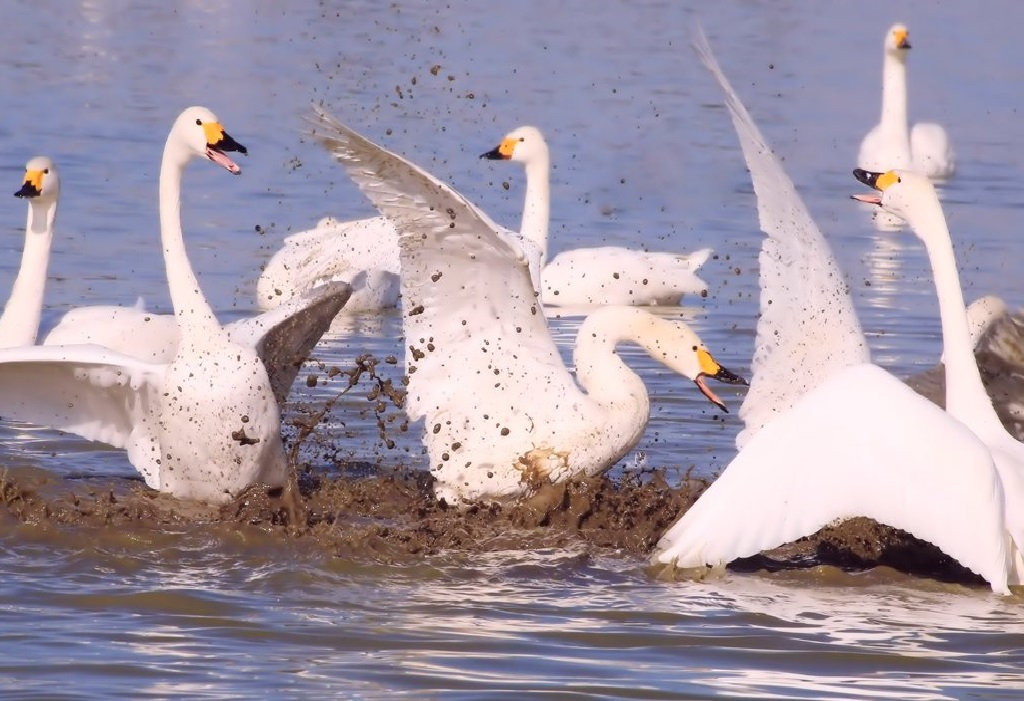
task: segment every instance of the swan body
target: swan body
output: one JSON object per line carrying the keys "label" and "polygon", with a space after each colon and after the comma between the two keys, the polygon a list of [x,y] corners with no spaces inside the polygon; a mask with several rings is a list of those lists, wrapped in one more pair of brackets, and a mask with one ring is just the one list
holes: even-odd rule
{"label": "swan body", "polygon": [[858,180],[879,190],[882,197],[855,196],[863,201],[874,201],[890,213],[903,218],[925,246],[932,268],[939,303],[944,349],[946,411],[969,427],[990,449],[1005,491],[1005,519],[1014,542],[1014,566],[1010,579],[1010,584],[1024,584],[1024,557],[1020,554],[1024,544],[1024,446],[1005,430],[984,387],[979,369],[974,357],[974,348],[951,238],[942,208],[934,188],[927,178],[915,172],[895,170],[884,173],[869,172],[860,169],[853,171]]}
{"label": "swan body", "polygon": [[128,458],[152,488],[183,498],[222,502],[254,482],[283,485],[287,477],[287,464],[281,440],[279,409],[268,373],[254,346],[233,341],[216,319],[199,286],[186,253],[180,221],[180,182],[187,162],[202,156],[236,174],[241,170],[225,153],[247,151],[227,134],[214,114],[203,107],[190,107],[177,118],[165,142],[159,185],[161,238],[171,299],[181,336],[177,349],[169,363],[151,363],[100,347],[88,345],[45,346],[0,350],[0,415],[65,430],[126,449]]}
{"label": "swan body", "polygon": [[[345,306],[352,290],[347,283],[336,281],[317,286],[269,311],[226,324],[223,328],[231,340],[254,348],[266,367],[278,404],[282,408],[301,364],[331,325],[334,318]],[[111,306],[87,306],[70,310],[44,340],[43,345],[96,345],[152,363],[170,363],[177,352],[180,339],[179,325],[174,315],[148,312],[140,302],[133,307]]]}
{"label": "swan body", "polygon": [[563,252],[547,261],[550,203],[550,158],[548,146],[540,130],[530,126],[522,126],[506,134],[499,145],[480,157],[492,160],[509,160],[523,163],[526,175],[526,189],[520,234],[541,248],[541,288],[543,304],[551,306],[677,304],[684,294],[705,293],[709,286],[695,274],[711,254],[711,248],[702,249],[690,254],[661,253],[612,246],[574,249]]}
{"label": "swan body", "polygon": [[880,122],[863,139],[858,157],[859,168],[871,171],[887,170],[891,168],[912,169],[934,178],[944,178],[952,175],[955,169],[955,159],[947,133],[942,126],[932,123],[918,123],[908,128],[906,60],[910,48],[909,33],[905,25],[898,23],[889,28],[885,36],[883,54],[882,106]]}
{"label": "swan body", "polygon": [[740,412],[746,424],[738,455],[688,512],[664,534],[656,549],[654,560],[684,568],[722,565],[813,533],[825,524],[855,516],[868,516],[926,539],[986,579],[994,591],[1005,593],[1011,561],[1008,533],[1002,507],[1003,489],[989,449],[968,427],[912,391],[896,378],[870,363],[869,353],[841,273],[830,250],[792,184],[723,74],[702,35],[697,38],[697,51],[722,88],[754,184],[761,228],[767,235],[760,254],[761,316],[758,322],[751,386]]}
{"label": "swan body", "polygon": [[36,342],[42,310],[47,272],[60,188],[58,171],[51,159],[39,155],[26,162],[24,181],[22,187],[14,195],[28,200],[28,211],[25,240],[21,262],[11,293],[0,320],[0,347],[32,346]]}
{"label": "swan body", "polygon": [[437,496],[455,504],[464,499],[519,494],[542,483],[603,472],[626,454],[640,438],[649,417],[649,399],[643,382],[613,351],[620,341],[633,341],[674,371],[694,380],[706,398],[725,409],[704,381],[709,377],[733,383],[744,381],[720,366],[689,327],[632,307],[605,307],[589,316],[581,325],[574,352],[577,384],[561,360],[537,299],[521,239],[496,225],[460,195],[413,164],[373,144],[319,109],[312,136],[326,146],[376,207],[400,230],[403,319],[410,381],[406,409],[412,419],[425,418],[425,440]]}
{"label": "swan body", "polygon": [[329,281],[344,281],[352,287],[352,295],[345,307],[347,313],[370,312],[397,306],[399,294],[399,272],[398,233],[391,222],[383,217],[344,221],[328,217],[323,219],[312,229],[294,234],[285,239],[283,245],[266,264],[257,282],[257,304],[262,309],[272,309],[294,296]]}

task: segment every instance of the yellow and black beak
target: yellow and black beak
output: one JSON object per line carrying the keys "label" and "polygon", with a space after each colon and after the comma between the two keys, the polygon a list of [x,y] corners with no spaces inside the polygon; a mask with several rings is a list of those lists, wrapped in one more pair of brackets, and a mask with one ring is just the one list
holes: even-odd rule
{"label": "yellow and black beak", "polygon": [[[863,184],[883,194],[885,190],[892,185],[900,182],[900,178],[897,172],[893,170],[884,173],[867,171],[859,168],[853,170],[853,174],[856,179]],[[850,196],[852,199],[870,204],[881,205],[882,201],[879,195],[869,194],[856,194]]]}
{"label": "yellow and black beak", "polygon": [[239,174],[242,170],[235,162],[226,155],[227,152],[235,152],[247,155],[248,151],[245,147],[236,141],[223,129],[222,125],[216,122],[207,122],[202,125],[207,143],[206,155],[212,161],[220,165],[233,174]]}
{"label": "yellow and black beak", "polygon": [[39,197],[42,193],[42,184],[44,173],[42,170],[32,171],[27,169],[22,187],[13,195],[20,198],[32,198]]}
{"label": "yellow and black beak", "polygon": [[719,364],[705,348],[698,348],[697,353],[701,371],[693,381],[704,396],[723,411],[728,413],[728,409],[724,403],[706,384],[705,378],[711,378],[729,384],[749,385],[747,381],[742,377],[730,371]]}
{"label": "yellow and black beak", "polygon": [[909,41],[909,32],[904,29],[894,31],[895,46],[899,49],[911,49],[912,47]]}
{"label": "yellow and black beak", "polygon": [[480,159],[497,160],[511,160],[516,145],[519,141],[513,138],[505,138],[498,146],[491,150],[480,155]]}

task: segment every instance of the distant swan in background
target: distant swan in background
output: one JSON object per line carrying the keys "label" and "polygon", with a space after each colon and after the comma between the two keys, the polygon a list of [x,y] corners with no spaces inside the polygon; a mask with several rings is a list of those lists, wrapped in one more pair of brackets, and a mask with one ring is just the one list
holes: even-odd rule
{"label": "distant swan in background", "polygon": [[[710,247],[688,254],[654,252],[610,246],[567,250],[547,262],[550,202],[550,151],[539,129],[523,126],[506,135],[499,146],[481,155],[481,159],[522,161],[526,171],[526,191],[520,232],[531,260],[531,276],[540,287],[543,304],[560,306],[677,304],[683,294],[705,293],[709,286],[695,274],[712,253]],[[325,218],[313,229],[286,237],[281,249],[268,261],[257,283],[257,304],[264,309],[272,308],[297,293],[329,280],[344,280],[353,286],[353,295],[345,311],[370,311],[396,306],[399,292],[398,232],[385,217],[345,221]]]}
{"label": "distant swan in background", "polygon": [[632,307],[608,307],[597,310],[581,324],[574,351],[577,384],[561,359],[536,298],[523,239],[494,224],[466,199],[415,165],[375,145],[318,108],[312,136],[330,151],[372,203],[395,223],[401,235],[403,321],[410,381],[406,408],[411,419],[425,418],[425,437],[437,497],[450,501],[521,494],[532,486],[605,471],[628,452],[642,436],[650,414],[649,398],[643,381],[614,352],[619,341],[634,341],[665,366],[693,380],[708,399],[724,410],[724,405],[705,383],[709,377],[736,384],[744,381],[718,364],[694,332],[681,322],[664,319]]}
{"label": "distant swan in background", "polygon": [[282,246],[265,265],[257,281],[257,305],[264,310],[275,308],[289,299],[328,281],[344,281],[352,287],[352,295],[345,308],[346,313],[370,312],[396,307],[399,296],[399,269],[398,234],[393,225],[384,217],[342,221],[328,217],[320,220],[314,228],[294,234],[284,239]]}
{"label": "distant swan in background", "polygon": [[761,298],[750,389],[739,412],[747,426],[737,439],[741,451],[682,518],[664,534],[656,549],[654,560],[682,568],[722,565],[812,534],[831,522],[864,515],[929,541],[989,582],[993,590],[1005,594],[1011,565],[1001,483],[988,448],[968,428],[872,362],[841,270],[793,185],[714,59],[703,32],[696,39],[697,51],[722,88],[753,182],[764,239],[759,259]]}
{"label": "distant swan in background", "polygon": [[128,458],[151,487],[178,497],[223,502],[255,482],[281,486],[287,481],[287,463],[282,444],[278,404],[270,376],[253,346],[233,341],[217,320],[201,290],[185,249],[180,217],[181,180],[186,165],[195,158],[205,158],[236,174],[241,170],[227,155],[227,151],[248,152],[225,132],[216,116],[206,108],[190,107],[177,118],[165,142],[159,181],[160,231],[168,283],[181,338],[170,363],[152,363],[92,345],[44,346],[0,350],[0,416],[52,427],[127,449]]}
{"label": "distant swan in background", "polygon": [[[1004,301],[996,296],[985,296],[968,305],[967,316],[975,357],[985,388],[1004,427],[1017,441],[1024,441],[1024,315],[1010,313]],[[907,379],[908,385],[940,406],[945,406],[945,367],[942,363]]]}
{"label": "distant swan in background", "polygon": [[550,216],[550,158],[548,145],[539,129],[529,126],[522,126],[506,134],[499,145],[480,157],[491,160],[508,160],[524,163],[526,185],[520,235],[536,243],[542,251],[541,280],[542,301],[546,305],[570,306],[593,305],[635,305],[678,304],[683,294],[700,294],[709,288],[695,273],[703,265],[711,254],[710,247],[689,254],[657,252],[614,246],[571,249],[560,253],[549,261],[547,257]]}
{"label": "distant swan in background", "polygon": [[858,169],[853,172],[857,180],[880,191],[881,196],[855,195],[855,199],[876,204],[905,220],[925,246],[931,265],[939,304],[944,350],[946,405],[947,412],[968,426],[991,449],[1005,492],[1005,518],[1016,545],[1013,550],[1015,565],[1010,577],[1010,584],[1024,584],[1024,558],[1019,550],[1024,544],[1024,445],[1011,436],[1003,426],[984,387],[975,357],[951,236],[935,189],[925,176],[911,171],[895,170],[879,174]]}
{"label": "distant swan in background", "polygon": [[0,348],[35,345],[38,334],[46,284],[48,264],[59,197],[60,185],[58,172],[51,159],[38,155],[26,163],[23,185],[14,195],[28,200],[28,212],[23,251],[19,270],[0,320]]}
{"label": "distant swan in background", "polygon": [[945,129],[936,123],[918,123],[908,129],[906,52],[911,48],[908,29],[900,22],[888,29],[884,41],[881,120],[863,139],[858,158],[858,167],[872,171],[886,170],[894,168],[912,169],[934,178],[944,178],[952,175],[955,169],[954,154]]}

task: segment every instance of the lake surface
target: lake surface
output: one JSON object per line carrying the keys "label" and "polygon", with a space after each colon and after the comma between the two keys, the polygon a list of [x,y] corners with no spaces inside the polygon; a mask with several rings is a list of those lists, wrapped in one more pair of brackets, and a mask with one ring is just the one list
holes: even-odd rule
{"label": "lake surface", "polygon": [[[479,161],[512,128],[529,122],[545,131],[554,158],[551,250],[609,243],[677,251],[713,246],[717,255],[700,271],[712,292],[670,312],[688,319],[724,366],[748,372],[758,299],[756,208],[748,176],[720,94],[687,45],[697,10],[727,74],[784,162],[846,270],[876,360],[902,376],[935,364],[941,349],[936,303],[923,249],[910,235],[878,232],[848,194],[861,189],[850,175],[862,135],[878,120],[882,32],[897,19],[911,28],[910,112],[946,125],[958,155],[958,173],[942,190],[968,298],[997,293],[1015,307],[1023,303],[1021,246],[1024,47],[1018,37],[1024,10],[1015,2],[958,3],[656,2],[292,2],[39,0],[6,6],[0,36],[6,58],[0,67],[0,175],[14,192],[31,155],[49,154],[61,168],[62,197],[47,292],[46,321],[81,303],[133,303],[140,294],[153,309],[169,310],[157,229],[156,179],[165,133],[184,106],[206,104],[250,151],[239,179],[197,163],[185,175],[183,222],[190,254],[213,306],[225,320],[253,312],[257,271],[286,237],[328,214],[349,219],[373,213],[339,168],[301,136],[310,102],[321,101],[344,121],[449,181],[503,224],[517,226],[525,178],[517,165]],[[857,575],[828,572],[722,575],[700,582],[655,582],[639,560],[581,561],[572,551],[512,552],[454,566],[389,567],[329,557],[300,545],[233,533],[89,534],[7,523],[0,539],[0,694],[5,698],[428,698],[432,699],[631,698],[1017,699],[1024,696],[1024,609],[1021,599],[875,571]],[[633,348],[621,350],[652,390],[652,421],[640,446],[651,464],[712,475],[730,462],[739,421],[711,409],[695,390]],[[18,442],[8,426],[0,459],[72,477],[133,475],[123,454],[42,430]],[[341,322],[315,353],[321,361],[342,364],[363,353],[401,354],[400,322],[394,314]],[[390,451],[380,443],[364,401],[354,397],[337,407],[339,451],[358,460],[421,461],[422,450],[412,434]],[[0,289],[6,294],[19,267],[25,204],[11,198],[0,221]],[[567,358],[579,317],[553,317],[552,325]],[[737,409],[743,393],[723,387],[722,398]]]}

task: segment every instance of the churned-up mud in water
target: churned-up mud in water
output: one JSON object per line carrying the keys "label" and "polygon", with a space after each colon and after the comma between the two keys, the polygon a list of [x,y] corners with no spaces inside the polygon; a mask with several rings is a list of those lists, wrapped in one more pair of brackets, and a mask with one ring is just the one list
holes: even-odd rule
{"label": "churned-up mud in water", "polygon": [[[283,540],[299,539],[334,556],[383,563],[410,564],[429,558],[442,560],[476,553],[570,547],[587,555],[647,558],[662,534],[694,503],[709,483],[666,469],[626,469],[622,478],[597,477],[537,488],[524,499],[502,503],[474,503],[458,508],[433,499],[429,473],[384,465],[338,464],[329,473],[323,468],[301,467],[293,489],[254,486],[225,505],[216,506],[180,501],[149,490],[139,479],[66,479],[35,466],[0,470],[0,519],[70,529],[163,530],[253,528]],[[825,528],[813,536],[730,565],[738,571],[774,571],[832,565],[849,571],[881,566],[949,582],[980,584],[984,582],[928,543],[863,517]],[[368,397],[384,442],[389,431],[404,428],[399,410],[404,397],[400,384],[379,375],[377,360],[363,355],[350,370],[321,367],[306,380],[311,386],[325,378],[341,378],[343,394],[358,385],[369,386]],[[332,399],[308,408],[295,419],[293,459],[299,454],[297,442],[316,440],[318,423],[328,412]],[[655,567],[651,575],[663,577],[690,576]]]}
{"label": "churned-up mud in water", "polygon": [[[661,534],[694,502],[707,484],[693,479],[680,488],[669,487],[662,470],[620,481],[600,477],[544,487],[525,500],[507,503],[477,503],[461,510],[435,500],[430,493],[430,478],[425,472],[390,471],[367,478],[303,476],[297,500],[280,490],[255,486],[226,505],[217,507],[175,500],[147,489],[140,481],[123,480],[99,482],[67,481],[35,468],[5,470],[0,483],[0,515],[5,519],[58,527],[127,530],[199,529],[232,525],[240,529],[257,529],[284,539],[300,539],[338,557],[393,564],[412,564],[424,558],[440,558],[499,551],[570,547],[592,556],[611,555],[642,558],[649,555]],[[927,543],[867,519],[858,518],[824,529],[812,537],[731,565],[741,571],[792,569],[831,565],[854,571],[884,565],[903,572],[922,575],[943,581],[984,584],[977,577]]]}

